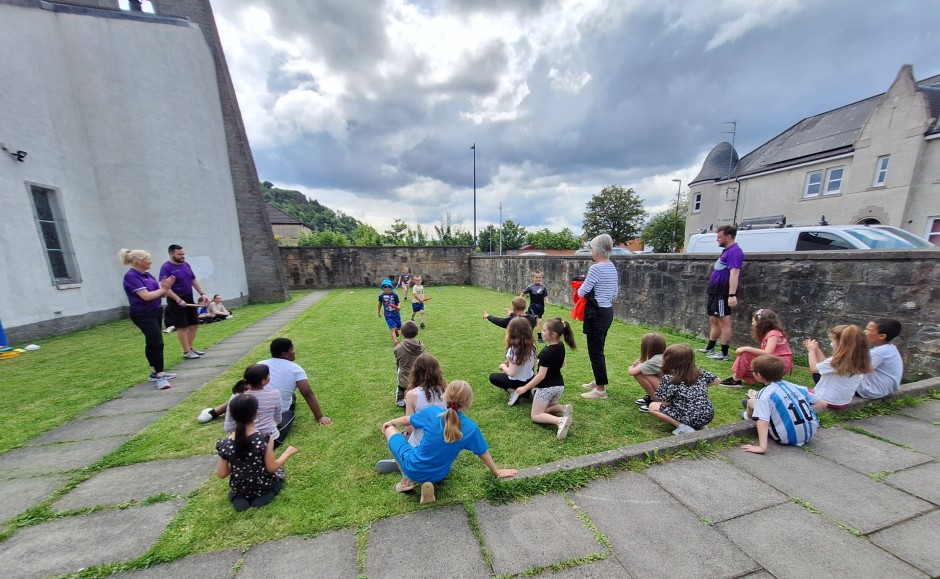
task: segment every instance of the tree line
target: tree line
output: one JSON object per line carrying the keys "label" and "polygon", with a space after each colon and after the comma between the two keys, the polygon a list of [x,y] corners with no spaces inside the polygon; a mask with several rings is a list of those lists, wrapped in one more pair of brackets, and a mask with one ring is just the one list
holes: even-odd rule
{"label": "tree line", "polygon": [[[610,184],[593,196],[586,206],[583,223],[583,235],[578,237],[567,227],[556,233],[546,228],[530,232],[509,218],[500,225],[488,225],[477,233],[477,250],[483,252],[514,251],[529,244],[540,249],[577,249],[599,233],[609,233],[617,245],[639,238],[656,252],[673,252],[681,249],[684,239],[687,204],[681,201],[649,219],[642,200],[633,189]],[[265,180],[262,186],[265,201],[275,206],[311,227],[314,231],[300,235],[298,246],[386,246],[473,245],[473,234],[448,212],[441,216],[439,222],[427,230],[420,224],[412,226],[402,219],[396,218],[390,227],[380,232],[373,227],[354,218],[310,200],[299,191],[280,189]]]}

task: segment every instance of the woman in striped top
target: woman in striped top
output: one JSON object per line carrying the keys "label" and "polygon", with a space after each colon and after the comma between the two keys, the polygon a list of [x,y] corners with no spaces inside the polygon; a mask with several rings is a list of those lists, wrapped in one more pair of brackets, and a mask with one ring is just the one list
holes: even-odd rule
{"label": "woman in striped top", "polygon": [[591,364],[594,380],[582,386],[591,390],[581,395],[587,399],[607,399],[606,387],[608,380],[604,350],[606,337],[613,320],[613,310],[612,303],[618,292],[619,280],[617,269],[609,259],[610,254],[613,249],[613,241],[609,234],[600,234],[590,242],[592,258],[595,263],[590,267],[584,282],[578,290],[578,296],[589,298],[591,293],[597,304],[597,309],[591,308],[590,303],[585,310],[585,318],[582,331],[586,336],[588,353]]}

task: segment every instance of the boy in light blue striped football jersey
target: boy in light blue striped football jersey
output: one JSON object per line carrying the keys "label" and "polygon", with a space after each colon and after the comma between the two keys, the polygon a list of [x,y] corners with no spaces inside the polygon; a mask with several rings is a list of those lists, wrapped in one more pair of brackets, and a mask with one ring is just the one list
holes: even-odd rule
{"label": "boy in light blue striped football jersey", "polygon": [[759,454],[765,453],[768,446],[768,435],[780,444],[801,446],[811,440],[819,426],[819,422],[816,412],[826,408],[826,401],[804,388],[782,380],[785,369],[784,361],[776,356],[768,354],[759,356],[752,361],[751,368],[757,380],[767,385],[754,397],[746,400],[746,410],[742,414],[743,418],[757,421],[758,445],[748,444],[742,445],[742,450]]}

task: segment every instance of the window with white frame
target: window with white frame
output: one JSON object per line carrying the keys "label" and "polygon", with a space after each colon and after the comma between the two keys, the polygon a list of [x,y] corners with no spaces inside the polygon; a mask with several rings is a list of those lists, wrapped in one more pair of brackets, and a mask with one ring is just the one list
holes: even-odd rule
{"label": "window with white frame", "polygon": [[882,156],[877,159],[875,174],[872,187],[884,186],[886,182],[886,178],[888,169],[890,156]]}
{"label": "window with white frame", "polygon": [[803,197],[814,197],[818,196],[821,190],[823,174],[823,171],[814,171],[807,174]]}
{"label": "window with white frame", "polygon": [[828,169],[825,191],[825,195],[836,194],[841,191],[841,185],[844,171],[844,167],[836,167]]}
{"label": "window with white frame", "polygon": [[927,228],[924,236],[928,241],[937,246],[940,246],[940,216],[933,216],[927,218]]}
{"label": "window with white frame", "polygon": [[693,195],[692,212],[697,213],[701,211],[701,207],[702,193],[696,193]]}
{"label": "window with white frame", "polygon": [[81,279],[73,250],[71,244],[66,220],[62,210],[58,192],[53,189],[33,184],[29,185],[37,227],[43,246],[52,281],[56,285],[81,283]]}

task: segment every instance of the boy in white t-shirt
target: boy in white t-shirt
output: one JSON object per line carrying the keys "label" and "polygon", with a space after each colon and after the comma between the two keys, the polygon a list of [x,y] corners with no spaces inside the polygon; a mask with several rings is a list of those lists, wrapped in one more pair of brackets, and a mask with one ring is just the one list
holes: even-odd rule
{"label": "boy in white t-shirt", "polygon": [[816,412],[826,408],[826,401],[802,387],[782,380],[785,370],[785,364],[782,359],[771,354],[764,354],[752,360],[751,368],[755,378],[766,386],[757,393],[756,398],[745,399],[746,409],[741,415],[743,419],[757,421],[758,445],[746,444],[741,446],[742,451],[761,454],[766,452],[768,445],[768,435],[780,444],[800,446],[810,441],[819,427],[819,422]]}
{"label": "boy in white t-shirt", "polygon": [[873,372],[863,376],[861,383],[858,387],[856,393],[860,397],[870,399],[877,399],[885,397],[898,391],[903,372],[903,362],[896,345],[888,343],[901,333],[901,324],[895,319],[879,318],[867,323],[864,334],[871,348],[870,353]]}

